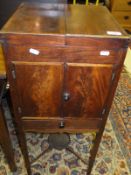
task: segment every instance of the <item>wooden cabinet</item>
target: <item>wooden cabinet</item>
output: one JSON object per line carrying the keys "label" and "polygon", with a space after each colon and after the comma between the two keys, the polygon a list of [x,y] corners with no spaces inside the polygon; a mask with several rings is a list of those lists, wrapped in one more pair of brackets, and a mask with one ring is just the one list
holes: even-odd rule
{"label": "wooden cabinet", "polygon": [[129,0],[111,0],[112,6],[113,11],[114,10],[118,10],[119,12],[120,9],[124,11],[131,11],[131,1]]}
{"label": "wooden cabinet", "polygon": [[129,0],[112,0],[111,3],[111,10],[113,15],[121,25],[122,27],[130,32],[131,32],[131,1]]}
{"label": "wooden cabinet", "polygon": [[1,32],[1,38],[3,41],[3,48],[6,59],[7,73],[9,81],[15,115],[15,119],[18,126],[19,138],[25,159],[27,169],[29,174],[31,174],[27,152],[25,137],[25,132],[29,131],[54,133],[55,132],[75,132],[96,131],[95,145],[92,149],[87,174],[90,174],[105,125],[119,78],[126,52],[128,46],[129,38],[123,29],[119,26],[106,8],[101,6],[94,6],[51,4],[26,3],[21,5],[12,17],[3,28]]}

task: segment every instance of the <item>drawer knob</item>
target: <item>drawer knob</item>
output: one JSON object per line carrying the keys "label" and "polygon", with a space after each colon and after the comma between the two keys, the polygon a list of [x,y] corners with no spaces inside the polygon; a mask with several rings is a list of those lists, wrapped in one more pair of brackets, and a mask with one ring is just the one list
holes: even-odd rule
{"label": "drawer knob", "polygon": [[124,19],[127,20],[129,19],[129,16],[124,16]]}
{"label": "drawer knob", "polygon": [[64,128],[65,126],[65,125],[64,121],[61,121],[59,125],[59,128]]}
{"label": "drawer knob", "polygon": [[70,98],[70,94],[67,92],[65,92],[63,96],[64,97],[64,101],[68,101]]}
{"label": "drawer knob", "polygon": [[131,1],[130,1],[126,4],[131,5]]}

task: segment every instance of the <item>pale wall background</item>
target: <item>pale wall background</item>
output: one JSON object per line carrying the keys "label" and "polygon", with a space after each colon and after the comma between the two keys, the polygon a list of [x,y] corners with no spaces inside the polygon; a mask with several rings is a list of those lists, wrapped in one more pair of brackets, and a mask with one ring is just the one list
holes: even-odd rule
{"label": "pale wall background", "polygon": [[131,49],[129,47],[128,50],[124,64],[129,72],[131,73]]}

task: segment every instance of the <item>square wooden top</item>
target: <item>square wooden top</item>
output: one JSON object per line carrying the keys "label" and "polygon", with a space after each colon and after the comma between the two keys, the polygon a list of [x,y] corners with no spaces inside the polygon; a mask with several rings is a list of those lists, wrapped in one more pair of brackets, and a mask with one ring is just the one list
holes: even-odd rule
{"label": "square wooden top", "polygon": [[28,34],[53,35],[61,35],[66,36],[70,35],[79,36],[83,35],[86,36],[107,37],[111,38],[114,37],[121,38],[125,38],[129,36],[126,33],[120,26],[110,13],[107,8],[103,6],[99,6],[89,5],[90,6],[82,5],[78,5],[56,4],[33,3],[32,3],[22,3],[19,7],[14,14],[5,25],[1,31],[1,33],[11,33]]}

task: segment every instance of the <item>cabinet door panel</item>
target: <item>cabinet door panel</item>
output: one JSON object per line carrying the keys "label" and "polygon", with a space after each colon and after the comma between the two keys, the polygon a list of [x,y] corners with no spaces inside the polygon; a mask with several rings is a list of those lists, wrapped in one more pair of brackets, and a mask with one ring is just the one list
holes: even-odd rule
{"label": "cabinet door panel", "polygon": [[112,73],[112,65],[96,64],[78,64],[68,63],[67,66],[65,77],[65,92],[69,95],[69,99],[64,101],[64,116],[67,117],[99,117],[101,114],[110,88]]}
{"label": "cabinet door panel", "polygon": [[16,76],[16,85],[19,97],[20,106],[22,109],[22,116],[31,116],[38,117],[36,116],[49,117],[60,117],[61,109],[62,86],[63,82],[63,64],[61,63],[57,63],[29,62],[13,62],[14,66],[15,66]]}

